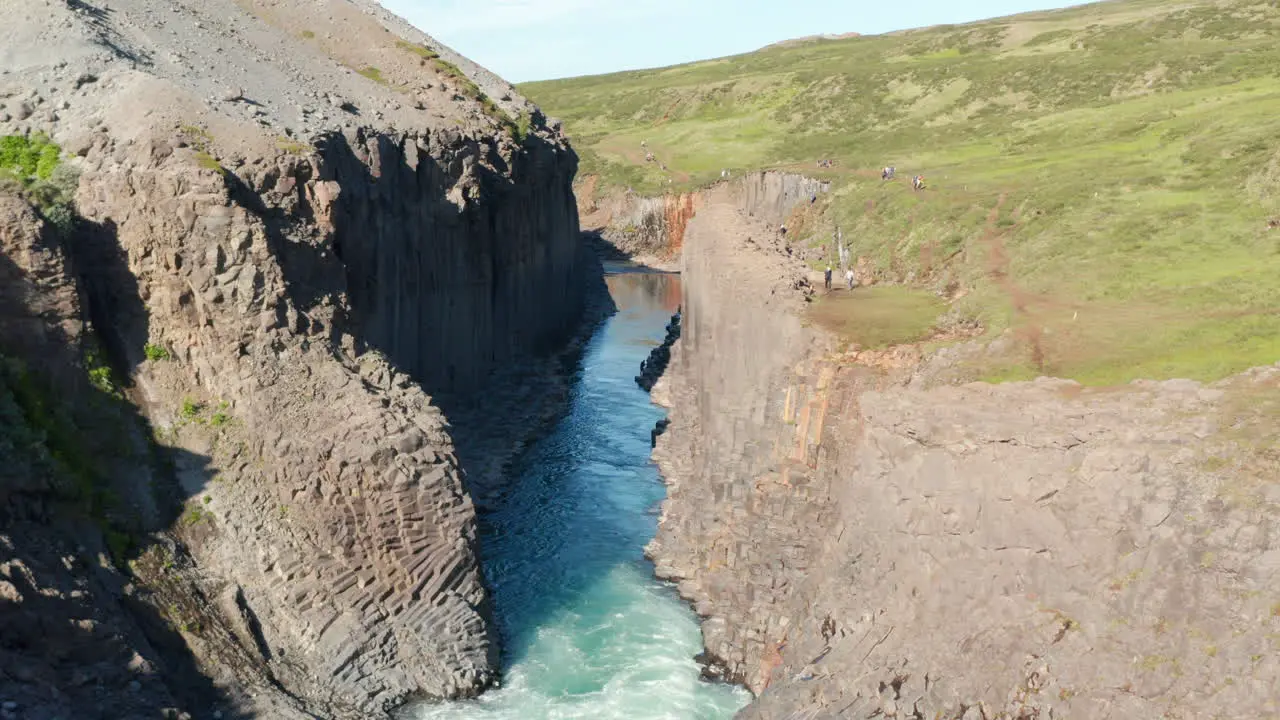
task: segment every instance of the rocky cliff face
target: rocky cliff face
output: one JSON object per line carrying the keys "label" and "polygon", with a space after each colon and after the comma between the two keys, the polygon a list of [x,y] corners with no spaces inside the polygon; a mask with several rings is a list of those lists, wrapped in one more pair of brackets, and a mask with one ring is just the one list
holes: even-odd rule
{"label": "rocky cliff face", "polygon": [[[462,398],[483,388],[493,369],[554,350],[577,326],[590,266],[580,250],[571,184],[577,161],[564,139],[506,85],[458,59],[447,50],[367,3],[204,3],[198,8],[128,0],[105,8],[81,2],[10,8],[0,95],[8,103],[0,134],[48,133],[76,157],[78,221],[62,282],[84,305],[145,438],[154,427],[157,462],[136,462],[146,473],[109,473],[120,506],[110,522],[130,535],[114,560],[130,566],[163,647],[147,666],[174,691],[161,700],[200,717],[241,712],[278,718],[313,712],[327,717],[378,717],[411,698],[473,695],[493,681],[497,666],[475,548],[474,512],[450,430],[433,396]],[[210,693],[187,695],[192,675],[210,679]],[[13,277],[41,275],[39,263],[20,262]],[[33,348],[6,342],[5,351],[35,360]],[[78,718],[108,712],[70,703]]]}
{"label": "rocky cliff face", "polygon": [[713,673],[744,683],[759,696],[742,718],[845,717],[951,718],[1266,717],[1278,712],[1280,548],[1273,529],[1280,509],[1273,425],[1280,402],[1280,365],[1211,385],[1174,381],[1098,391],[1055,379],[997,386],[928,387],[929,367],[891,374],[859,365],[799,321],[803,292],[790,280],[799,270],[775,242],[759,242],[764,227],[735,210],[737,197],[725,197],[701,210],[690,224],[684,249],[684,330],[654,397],[672,405],[671,423],[654,452],[671,489],[650,554],[700,612]]}
{"label": "rocky cliff face", "polygon": [[[604,240],[626,255],[648,265],[677,269],[688,226],[713,190],[670,194],[657,197],[648,197],[628,193],[597,198],[594,180],[588,179],[579,183],[579,205],[585,228],[599,233]],[[828,183],[789,173],[758,172],[722,185],[733,193],[739,206],[750,216],[772,224],[774,229],[788,221],[794,208],[829,190]]]}

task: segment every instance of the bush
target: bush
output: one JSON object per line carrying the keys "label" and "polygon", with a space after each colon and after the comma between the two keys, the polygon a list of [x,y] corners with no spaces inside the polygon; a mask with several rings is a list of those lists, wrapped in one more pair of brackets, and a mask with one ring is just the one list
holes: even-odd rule
{"label": "bush", "polygon": [[532,117],[529,113],[521,112],[510,127],[512,138],[519,144],[523,144],[531,134],[532,128]]}
{"label": "bush", "polygon": [[0,181],[16,184],[14,189],[25,196],[64,240],[72,234],[75,225],[74,196],[78,183],[78,173],[74,168],[61,162],[61,149],[44,135],[23,136],[10,135],[0,137]]}
{"label": "bush", "polygon": [[162,346],[149,343],[144,346],[144,352],[147,360],[155,362],[171,359],[170,353]]}
{"label": "bush", "polygon": [[37,134],[32,136],[10,135],[0,137],[0,170],[10,174],[25,186],[29,185],[37,180],[46,180],[50,178],[60,162],[60,148],[49,140],[46,136]]}
{"label": "bush", "polygon": [[96,343],[92,343],[85,349],[85,362],[90,382],[95,388],[112,397],[119,399],[123,396],[116,382],[112,370],[106,361]]}
{"label": "bush", "polygon": [[190,398],[184,398],[180,412],[181,418],[188,420],[195,418],[202,410],[203,406]]}

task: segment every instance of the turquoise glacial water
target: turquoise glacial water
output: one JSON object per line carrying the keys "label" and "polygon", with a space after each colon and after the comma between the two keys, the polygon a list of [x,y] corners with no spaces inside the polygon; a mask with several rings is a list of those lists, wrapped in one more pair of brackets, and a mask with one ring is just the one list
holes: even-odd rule
{"label": "turquoise glacial water", "polygon": [[504,651],[503,685],[472,701],[416,707],[407,716],[413,720],[717,720],[731,717],[750,700],[742,689],[702,681],[693,658],[702,648],[696,618],[670,587],[653,579],[653,568],[641,551],[655,533],[658,507],[666,490],[650,458],[650,430],[664,414],[632,380],[652,347],[657,345],[679,300],[679,276],[619,272],[606,278],[620,312],[598,330],[586,350],[567,413],[552,432],[530,447],[516,467],[510,491],[480,515],[486,577],[492,590]]}

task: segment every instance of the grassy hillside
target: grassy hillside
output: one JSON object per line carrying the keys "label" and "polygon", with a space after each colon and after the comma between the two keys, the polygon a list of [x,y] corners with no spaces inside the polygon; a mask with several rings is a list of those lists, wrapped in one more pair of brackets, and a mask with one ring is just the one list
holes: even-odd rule
{"label": "grassy hillside", "polygon": [[[1280,215],[1280,0],[1124,0],[971,24],[794,46],[666,69],[529,84],[520,88],[553,115],[562,117],[583,159],[583,172],[599,175],[603,185],[652,192],[712,182],[723,169],[781,168],[829,177],[837,183],[832,198],[802,225],[810,243],[829,247],[834,228],[887,279],[914,284],[952,298],[955,313],[981,320],[992,334],[1014,327],[1022,340],[1018,354],[975,370],[986,378],[1014,378],[1050,373],[1102,384],[1143,377],[1217,378],[1249,366],[1280,361],[1280,228],[1268,228]],[[908,177],[924,173],[929,189],[912,193]],[[642,139],[669,170],[644,162]],[[878,168],[896,165],[898,181],[881,183]],[[834,170],[817,170],[819,158],[835,159]]]}

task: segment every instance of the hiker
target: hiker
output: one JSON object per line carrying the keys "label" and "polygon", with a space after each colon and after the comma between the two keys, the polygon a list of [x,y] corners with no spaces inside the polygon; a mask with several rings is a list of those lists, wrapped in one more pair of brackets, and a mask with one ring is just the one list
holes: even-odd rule
{"label": "hiker", "polygon": [[787,231],[785,224],[780,225],[780,235],[784,238],[785,238]]}
{"label": "hiker", "polygon": [[918,175],[913,178],[913,189],[918,191],[924,189],[925,185],[925,180],[922,175]]}
{"label": "hiker", "polygon": [[882,174],[882,180],[890,180],[894,179],[896,170],[893,166],[888,166],[883,169]]}
{"label": "hiker", "polygon": [[646,140],[642,140],[640,146],[641,144],[642,149],[647,149],[647,138]]}
{"label": "hiker", "polygon": [[855,283],[855,277],[854,272],[851,268],[846,270],[845,276],[849,290],[854,289]]}
{"label": "hiker", "polygon": [[811,197],[811,205],[816,203],[816,198],[817,198],[816,194],[812,194]]}
{"label": "hiker", "polygon": [[825,289],[829,292],[832,288],[832,283],[833,269],[829,264],[824,271],[824,285]]}

